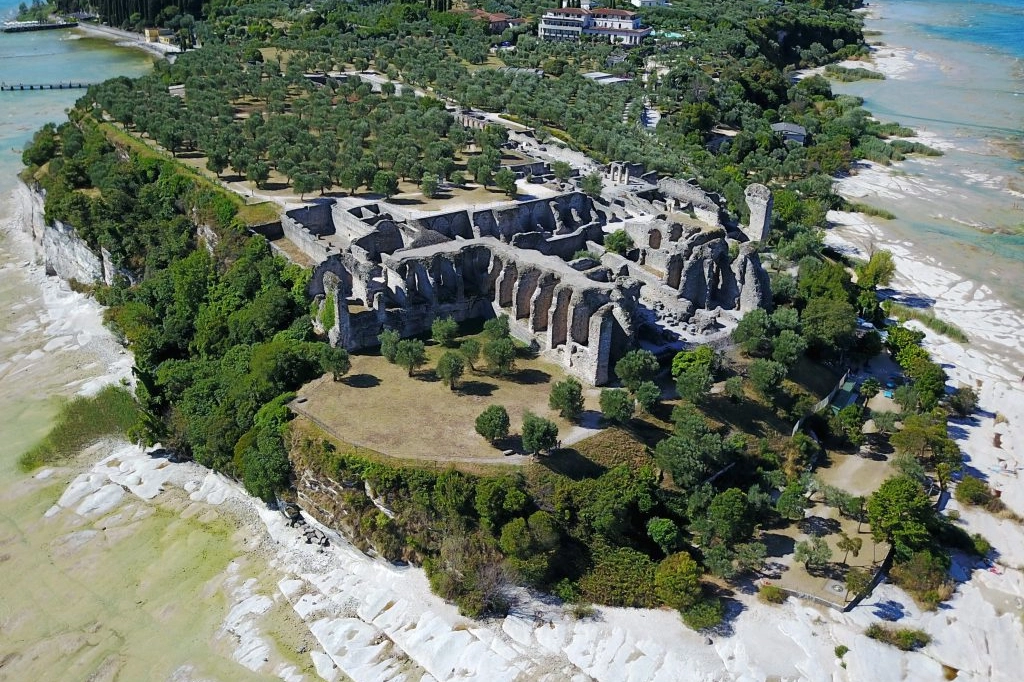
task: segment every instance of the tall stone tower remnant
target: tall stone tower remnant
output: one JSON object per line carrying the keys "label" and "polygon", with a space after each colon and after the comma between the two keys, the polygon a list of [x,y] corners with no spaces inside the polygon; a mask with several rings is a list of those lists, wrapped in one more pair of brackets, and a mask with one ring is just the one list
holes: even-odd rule
{"label": "tall stone tower remnant", "polygon": [[765,185],[756,183],[748,186],[743,194],[750,213],[748,225],[740,229],[751,241],[764,241],[769,235],[773,203],[772,193]]}

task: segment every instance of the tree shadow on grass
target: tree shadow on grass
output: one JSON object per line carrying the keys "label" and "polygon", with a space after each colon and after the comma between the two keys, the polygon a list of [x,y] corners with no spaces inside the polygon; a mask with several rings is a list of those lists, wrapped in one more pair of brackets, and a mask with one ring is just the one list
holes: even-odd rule
{"label": "tree shadow on grass", "polygon": [[375,387],[381,385],[381,380],[374,375],[366,373],[362,373],[349,376],[343,378],[341,383],[343,383],[350,387],[359,389]]}
{"label": "tree shadow on grass", "polygon": [[554,473],[565,476],[573,480],[581,480],[587,478],[597,478],[606,472],[606,468],[584,456],[576,450],[571,448],[562,448],[556,450],[549,456],[538,458],[540,464]]}
{"label": "tree shadow on grass", "polygon": [[765,544],[767,557],[782,557],[793,553],[795,546],[795,539],[778,533],[763,533],[760,540]]}
{"label": "tree shadow on grass", "polygon": [[492,446],[498,450],[503,452],[507,452],[511,451],[511,454],[527,454],[523,447],[521,435],[510,435],[504,438],[500,438],[492,442]]}
{"label": "tree shadow on grass", "polygon": [[392,197],[386,202],[396,205],[403,206],[420,205],[426,202],[422,198],[412,197],[404,197],[400,198]]}
{"label": "tree shadow on grass", "polygon": [[491,396],[498,387],[496,384],[482,381],[469,380],[460,382],[458,386],[458,393],[462,395],[486,397]]}
{"label": "tree shadow on grass", "polygon": [[547,383],[551,380],[551,374],[542,370],[531,368],[518,370],[507,378],[518,384],[527,385],[533,385]]}
{"label": "tree shadow on grass", "polygon": [[801,532],[816,537],[823,537],[831,534],[838,533],[841,529],[841,525],[839,521],[835,519],[830,519],[818,516],[811,516],[799,521],[797,525]]}

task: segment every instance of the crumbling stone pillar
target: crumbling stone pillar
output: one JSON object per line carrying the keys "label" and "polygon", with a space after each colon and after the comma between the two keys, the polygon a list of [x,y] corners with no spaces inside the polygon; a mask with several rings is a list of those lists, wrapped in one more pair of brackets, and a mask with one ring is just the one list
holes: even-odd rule
{"label": "crumbling stone pillar", "polygon": [[549,347],[553,348],[567,343],[569,318],[569,306],[572,295],[572,290],[568,287],[558,287],[555,292],[555,304],[551,312],[549,328],[550,336]]}
{"label": "crumbling stone pillar", "polygon": [[553,275],[545,274],[541,279],[531,301],[530,329],[536,333],[546,331],[549,325],[550,311],[555,288],[557,281]]}
{"label": "crumbling stone pillar", "polygon": [[609,379],[609,370],[613,341],[614,305],[610,303],[601,307],[590,319],[589,336],[587,379],[595,386],[607,383]]}
{"label": "crumbling stone pillar", "polygon": [[765,241],[769,235],[773,201],[772,192],[764,185],[755,183],[748,186],[744,194],[745,200],[750,212],[750,218],[746,227],[741,227],[742,232],[752,241]]}
{"label": "crumbling stone pillar", "polygon": [[530,316],[532,299],[538,285],[540,274],[538,270],[533,269],[523,272],[519,277],[514,288],[514,300],[513,315],[514,319],[522,319]]}
{"label": "crumbling stone pillar", "polygon": [[496,282],[496,303],[498,308],[510,308],[512,305],[514,288],[518,274],[516,264],[510,261],[504,265]]}

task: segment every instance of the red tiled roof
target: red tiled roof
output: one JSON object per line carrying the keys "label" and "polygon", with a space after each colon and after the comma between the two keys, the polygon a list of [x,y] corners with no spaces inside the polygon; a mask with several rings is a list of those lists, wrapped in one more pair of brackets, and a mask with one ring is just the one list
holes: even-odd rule
{"label": "red tiled roof", "polygon": [[578,16],[586,16],[590,14],[590,11],[579,8],[570,8],[559,8],[547,10],[547,12],[545,13]]}

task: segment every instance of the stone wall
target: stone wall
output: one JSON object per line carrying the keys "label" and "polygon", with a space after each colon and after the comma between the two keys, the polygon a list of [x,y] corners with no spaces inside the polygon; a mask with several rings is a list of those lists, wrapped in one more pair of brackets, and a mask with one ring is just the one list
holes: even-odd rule
{"label": "stone wall", "polygon": [[[584,381],[595,385],[608,382],[610,364],[622,354],[633,338],[632,301],[622,297],[615,284],[592,280],[559,258],[511,246],[487,236],[480,239],[451,241],[383,256],[379,271],[364,271],[358,276],[347,269],[354,264],[344,261],[344,254],[321,264],[314,273],[310,293],[331,294],[339,303],[334,341],[353,350],[377,345],[377,335],[385,328],[396,329],[404,338],[428,332],[434,319],[449,316],[458,321],[508,314],[514,332]],[[365,305],[352,304],[360,287],[366,286],[366,277],[373,288]]]}
{"label": "stone wall", "polygon": [[671,178],[664,178],[658,181],[658,188],[665,196],[669,202],[668,211],[691,209],[699,220],[713,226],[721,224],[721,210],[717,196],[706,192],[694,184]]}
{"label": "stone wall", "polygon": [[331,253],[330,245],[305,228],[305,226],[286,213],[281,220],[282,231],[285,237],[295,245],[299,250],[316,263],[324,261]]}
{"label": "stone wall", "polygon": [[307,231],[315,235],[326,235],[335,233],[335,228],[332,213],[335,203],[329,199],[315,202],[300,208],[288,211],[283,215],[294,222],[300,224]]}

